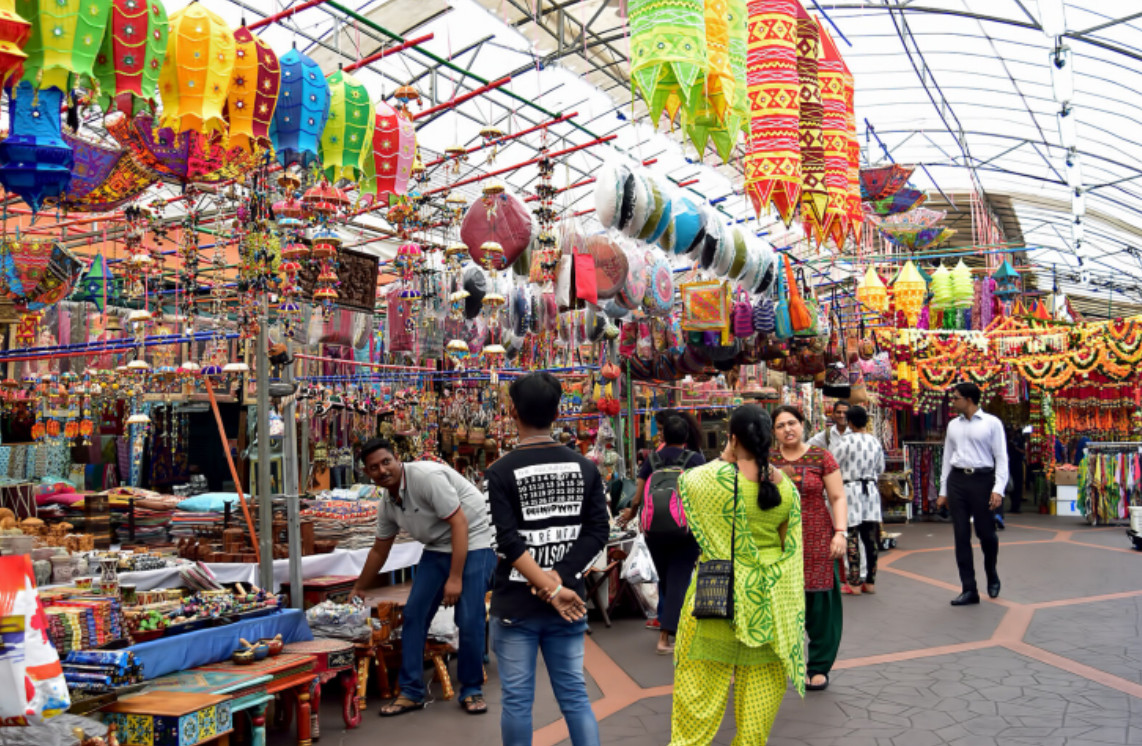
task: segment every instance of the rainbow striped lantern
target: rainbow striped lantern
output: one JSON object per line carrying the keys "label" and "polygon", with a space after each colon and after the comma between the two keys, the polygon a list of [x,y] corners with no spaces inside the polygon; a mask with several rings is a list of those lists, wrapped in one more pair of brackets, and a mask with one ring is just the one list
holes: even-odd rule
{"label": "rainbow striped lantern", "polygon": [[222,18],[198,3],[192,3],[170,15],[168,45],[160,76],[160,87],[164,110],[161,124],[177,133],[185,130],[196,131],[206,134],[213,131],[224,132],[226,125],[222,110],[227,98],[235,63],[236,41],[233,30]]}
{"label": "rainbow striped lantern", "polygon": [[227,101],[227,114],[231,144],[252,152],[256,147],[263,148],[270,146],[269,131],[281,83],[281,69],[277,56],[263,40],[253,34],[244,26],[234,32],[236,45],[235,60]]}
{"label": "rainbow striped lantern", "polygon": [[114,108],[130,117],[139,112],[145,104],[152,112],[155,108],[161,65],[168,47],[168,16],[161,0],[113,0],[108,28],[95,62],[94,72],[100,86],[99,104],[107,114]]}
{"label": "rainbow striped lantern", "polygon": [[903,313],[909,326],[915,326],[919,317],[927,289],[925,281],[921,276],[912,261],[908,260],[905,264],[893,285],[894,297],[897,310]]}
{"label": "rainbow striped lantern", "polygon": [[31,23],[16,13],[14,0],[0,0],[0,86],[4,85],[11,74],[18,70],[20,66],[28,57],[22,50],[31,32]]}
{"label": "rainbow striped lantern", "polygon": [[330,107],[329,118],[321,137],[320,152],[326,176],[332,182],[342,177],[354,182],[364,174],[366,154],[371,154],[375,119],[375,111],[369,94],[365,87],[351,75],[340,69],[328,77],[330,93]]}
{"label": "rainbow striped lantern", "polygon": [[388,200],[390,196],[406,195],[416,152],[416,138],[415,127],[410,119],[382,100],[376,104],[375,123],[372,144],[372,156],[365,157],[365,176],[362,186],[362,193],[372,195],[378,200]]}
{"label": "rainbow striped lantern", "polygon": [[0,145],[0,182],[6,190],[18,195],[37,213],[44,198],[58,198],[65,192],[70,182],[74,156],[72,148],[62,139],[61,122],[62,91],[55,87],[37,91],[27,82],[21,82],[14,90],[9,106],[9,135]]}
{"label": "rainbow striped lantern", "polygon": [[855,290],[857,300],[865,307],[878,313],[883,314],[888,308],[888,290],[871,264]]}
{"label": "rainbow striped lantern", "polygon": [[952,307],[959,309],[971,308],[974,298],[974,282],[970,268],[961,259],[951,272],[951,293]]}
{"label": "rainbow striped lantern", "polygon": [[38,88],[56,87],[63,91],[71,91],[71,74],[89,77],[93,75],[94,64],[101,45],[110,15],[111,0],[16,0],[15,12],[31,23],[31,32],[23,51],[27,54],[22,79]]}
{"label": "rainbow striped lantern", "polygon": [[318,159],[318,143],[330,113],[330,91],[328,83],[317,64],[306,55],[293,48],[280,59],[281,87],[270,128],[270,136],[280,164],[284,167],[296,164],[306,169]]}

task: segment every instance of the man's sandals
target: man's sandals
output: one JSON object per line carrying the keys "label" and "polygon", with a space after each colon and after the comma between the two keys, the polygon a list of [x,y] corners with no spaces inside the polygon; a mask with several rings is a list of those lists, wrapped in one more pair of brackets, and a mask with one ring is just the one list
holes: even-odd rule
{"label": "man's sandals", "polygon": [[423,701],[417,702],[402,696],[399,696],[389,704],[384,706],[380,709],[378,714],[382,717],[395,717],[413,711],[425,709],[427,703]]}
{"label": "man's sandals", "polygon": [[461,700],[460,705],[465,712],[472,715],[485,714],[488,710],[487,704],[483,696],[479,694],[467,696]]}

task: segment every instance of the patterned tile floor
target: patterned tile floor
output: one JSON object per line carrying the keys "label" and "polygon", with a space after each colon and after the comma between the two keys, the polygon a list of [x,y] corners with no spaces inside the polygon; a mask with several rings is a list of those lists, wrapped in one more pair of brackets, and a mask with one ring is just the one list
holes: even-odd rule
{"label": "patterned tile floor", "polygon": [[[949,523],[902,525],[898,549],[882,554],[877,596],[845,597],[845,630],[839,660],[828,692],[808,694],[804,700],[788,693],[769,741],[772,746],[988,746],[992,745],[1081,746],[1142,743],[1142,554],[1132,550],[1121,528],[1089,527],[1077,519],[1026,514],[1008,516],[1008,530],[1000,535],[1001,598],[958,610],[947,603],[959,591]],[[611,629],[595,623],[585,663],[604,745],[663,746],[669,742],[672,671],[670,658],[653,655],[655,636],[636,619],[621,619]],[[467,717],[454,702],[436,703],[425,711],[390,720],[377,719],[375,696],[361,728],[344,732],[337,706],[327,694],[322,710],[323,740],[347,746],[370,746],[379,737],[392,743],[499,745],[499,695],[494,660],[488,667],[489,716]],[[541,670],[534,714],[535,746],[570,744],[545,676]],[[732,707],[714,743],[730,744],[734,733]],[[294,742],[280,735],[270,737],[273,746]]]}

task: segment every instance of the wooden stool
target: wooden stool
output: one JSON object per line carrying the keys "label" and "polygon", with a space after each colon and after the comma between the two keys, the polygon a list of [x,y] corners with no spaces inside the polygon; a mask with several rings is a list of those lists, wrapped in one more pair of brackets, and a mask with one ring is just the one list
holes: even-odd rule
{"label": "wooden stool", "polygon": [[[382,697],[387,699],[399,695],[399,686],[393,689],[389,682],[389,660],[393,661],[399,670],[402,651],[399,640],[393,640],[391,632],[403,624],[402,606],[394,602],[382,602],[377,604],[375,616],[382,622],[382,628],[374,632],[374,646],[379,678],[379,685]],[[440,683],[444,701],[451,700],[455,695],[445,657],[456,652],[450,644],[429,641],[425,644],[424,659],[432,662],[434,670],[432,681]]]}
{"label": "wooden stool", "polygon": [[313,741],[320,738],[319,714],[323,684],[338,678],[342,689],[342,701],[343,719],[348,730],[355,728],[362,722],[361,710],[364,704],[358,697],[358,686],[357,663],[353,643],[336,639],[318,638],[311,641],[286,644],[283,653],[315,656],[316,661],[314,671],[317,675],[311,686],[312,709],[311,714],[311,732]]}

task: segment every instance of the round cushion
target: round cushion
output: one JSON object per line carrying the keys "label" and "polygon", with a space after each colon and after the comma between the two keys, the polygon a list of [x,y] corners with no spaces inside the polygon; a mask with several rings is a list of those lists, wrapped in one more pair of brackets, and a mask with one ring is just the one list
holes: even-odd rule
{"label": "round cushion", "polygon": [[673,272],[671,267],[664,256],[657,256],[648,264],[647,279],[647,286],[643,301],[643,307],[646,313],[653,316],[663,316],[668,315],[673,305],[674,297],[674,287]]}
{"label": "round cushion", "polygon": [[609,234],[601,232],[587,237],[585,242],[586,248],[595,261],[598,298],[603,300],[613,298],[619,292],[626,281],[629,265],[625,252]]}

